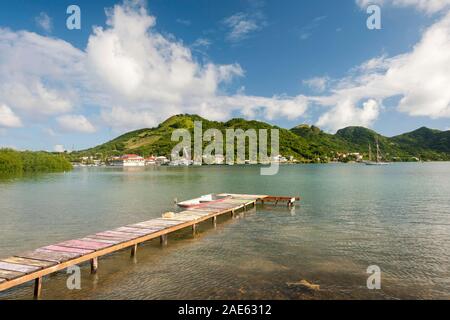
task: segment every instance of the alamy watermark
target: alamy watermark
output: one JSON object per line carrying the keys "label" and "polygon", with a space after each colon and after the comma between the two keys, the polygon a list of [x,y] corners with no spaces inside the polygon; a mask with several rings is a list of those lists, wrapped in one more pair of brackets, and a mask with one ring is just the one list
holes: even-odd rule
{"label": "alamy watermark", "polygon": [[381,288],[381,270],[379,266],[376,265],[372,265],[367,268],[367,274],[371,274],[370,275],[367,280],[367,288],[370,290],[380,290]]}
{"label": "alamy watermark", "polygon": [[67,29],[72,30],[80,30],[81,28],[81,10],[79,6],[77,5],[70,5],[69,7],[68,5],[66,12],[69,16],[66,21],[66,25]]}
{"label": "alamy watermark", "polygon": [[382,28],[381,21],[381,7],[377,5],[369,5],[366,12],[370,15],[367,20],[366,23],[368,29],[371,30],[379,30]]}
{"label": "alamy watermark", "polygon": [[[195,121],[194,126],[193,156],[191,151],[192,141],[192,135],[190,131],[186,129],[177,129],[172,132],[172,141],[180,141],[173,149],[171,153],[172,162],[181,161],[193,161],[193,164],[216,164],[221,163],[230,165],[239,164],[261,164],[269,166],[261,168],[261,175],[265,175],[269,176],[278,174],[279,168],[279,161],[276,160],[279,156],[279,129],[258,129],[260,130],[250,129],[245,131],[241,129],[225,129],[225,141],[226,145],[224,149],[224,137],[222,132],[218,129],[211,128],[203,132],[203,126],[201,121]],[[270,148],[271,156],[268,155],[268,139],[270,131]],[[204,149],[203,142],[211,142]],[[246,150],[246,142],[248,139],[248,150]],[[225,148],[225,157],[223,153]]]}
{"label": "alamy watermark", "polygon": [[81,270],[79,266],[75,265],[67,268],[67,272],[70,276],[68,278],[66,282],[66,285],[69,290],[81,290]]}

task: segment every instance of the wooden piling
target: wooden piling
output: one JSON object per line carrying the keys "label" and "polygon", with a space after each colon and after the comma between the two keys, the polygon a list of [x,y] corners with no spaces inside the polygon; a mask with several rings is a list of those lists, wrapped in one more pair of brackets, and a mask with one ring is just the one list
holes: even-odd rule
{"label": "wooden piling", "polygon": [[168,241],[168,237],[167,234],[164,234],[160,236],[160,244],[163,246],[167,246]]}
{"label": "wooden piling", "polygon": [[135,257],[137,256],[137,252],[138,246],[136,243],[133,247],[132,245],[131,252],[131,257]]}
{"label": "wooden piling", "polygon": [[193,224],[192,227],[192,233],[194,237],[196,235],[197,225],[198,224]]}
{"label": "wooden piling", "polygon": [[214,228],[218,227],[217,226],[217,216],[214,216],[212,219],[212,223]]}
{"label": "wooden piling", "polygon": [[40,277],[35,279],[34,290],[34,297],[35,299],[39,299],[41,295],[42,291],[42,277]]}
{"label": "wooden piling", "polygon": [[96,257],[92,259],[91,260],[91,274],[96,274],[98,269],[98,258]]}

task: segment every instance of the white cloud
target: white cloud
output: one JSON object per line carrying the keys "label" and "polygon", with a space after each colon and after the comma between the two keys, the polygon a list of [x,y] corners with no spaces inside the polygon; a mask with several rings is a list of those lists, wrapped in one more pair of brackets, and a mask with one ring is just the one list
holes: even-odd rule
{"label": "white cloud", "polygon": [[35,19],[36,24],[45,31],[49,33],[50,32],[52,31],[52,20],[48,15],[47,13],[43,12],[41,12]]}
{"label": "white cloud", "polygon": [[81,85],[80,80],[83,76],[84,70],[83,63],[84,53],[62,40],[41,36],[31,32],[24,31],[14,32],[10,30],[0,28],[0,103],[5,103],[12,109],[21,112],[29,118],[39,117],[68,112],[78,100],[77,88]]}
{"label": "white cloud", "polygon": [[227,40],[231,42],[238,42],[249,37],[250,34],[261,29],[263,25],[258,19],[247,14],[242,12],[239,12],[225,19],[223,22],[230,30],[227,36]]}
{"label": "white cloud", "polygon": [[85,116],[81,115],[65,115],[57,118],[57,121],[60,127],[63,131],[71,132],[88,133],[93,133],[97,130],[95,128]]}
{"label": "white cloud", "polygon": [[209,39],[205,38],[198,38],[192,45],[193,49],[194,48],[202,47],[207,48],[211,45],[211,41]]}
{"label": "white cloud", "polygon": [[[161,34],[155,29],[156,19],[148,14],[139,1],[127,1],[122,5],[117,5],[108,12],[106,27],[96,27],[89,38],[86,50],[80,50],[61,40],[23,31],[0,30],[0,105],[7,105],[9,110],[24,123],[33,123],[55,118],[62,130],[89,133],[96,130],[83,113],[88,108],[99,108],[99,125],[106,125],[118,131],[154,126],[171,115],[182,113],[196,113],[213,120],[225,120],[237,113],[250,118],[273,120],[279,118],[297,119],[305,114],[311,104],[316,105],[321,114],[317,123],[329,130],[335,130],[348,125],[371,125],[382,111],[384,100],[390,97],[401,97],[397,110],[413,116],[426,116],[434,118],[450,117],[450,92],[447,87],[450,82],[450,14],[442,18],[424,33],[421,40],[410,52],[390,58],[385,56],[372,59],[352,70],[351,76],[338,80],[332,80],[325,77],[309,79],[304,82],[318,90],[318,95],[314,97],[277,95],[270,97],[247,95],[243,91],[229,92],[229,84],[246,73],[238,63],[221,65],[210,62],[202,63],[193,57],[191,50],[180,41]],[[327,89],[328,95],[319,93]],[[243,16],[261,21],[254,17]],[[73,115],[75,109],[79,115]]]}
{"label": "white cloud", "polygon": [[399,97],[397,110],[412,116],[426,116],[432,118],[450,118],[450,112],[450,12],[439,21],[427,29],[424,33],[421,40],[416,44],[411,52],[390,58],[382,57],[373,59],[356,68],[356,75],[341,80],[333,89],[331,96],[313,97],[309,99],[320,105],[331,107],[331,110],[322,115],[317,124],[335,130],[343,126],[356,124],[369,125],[377,118],[383,100],[392,97]]}
{"label": "white cloud", "polygon": [[5,127],[12,128],[21,127],[22,125],[21,119],[17,116],[14,113],[8,106],[4,105],[0,105],[0,127]]}
{"label": "white cloud", "polygon": [[316,77],[306,80],[303,81],[304,84],[308,86],[314,90],[318,92],[324,92],[327,87],[329,80],[330,80],[329,77],[323,76],[325,77]]}
{"label": "white cloud", "polygon": [[370,4],[386,5],[390,5],[400,7],[406,7],[410,6],[415,8],[428,14],[432,14],[450,8],[450,0],[356,0],[357,4],[362,8],[367,8]]}

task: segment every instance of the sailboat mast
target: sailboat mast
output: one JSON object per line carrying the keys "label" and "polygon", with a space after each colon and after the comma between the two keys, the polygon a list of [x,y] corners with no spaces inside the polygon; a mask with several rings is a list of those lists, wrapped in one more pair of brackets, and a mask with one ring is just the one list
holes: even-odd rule
{"label": "sailboat mast", "polygon": [[377,157],[376,161],[379,162],[380,162],[380,157],[381,159],[380,154],[378,139],[377,137],[376,141],[377,153]]}
{"label": "sailboat mast", "polygon": [[369,161],[373,160],[372,159],[371,145],[369,142]]}

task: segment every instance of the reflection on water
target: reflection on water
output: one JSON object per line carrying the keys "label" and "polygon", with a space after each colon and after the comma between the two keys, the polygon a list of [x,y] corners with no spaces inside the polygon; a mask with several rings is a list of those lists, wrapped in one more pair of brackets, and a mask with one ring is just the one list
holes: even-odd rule
{"label": "reflection on water", "polygon": [[[258,167],[150,168],[144,170],[127,170],[103,168],[82,168],[66,174],[54,174],[0,183],[0,210],[2,217],[0,228],[0,256],[4,257],[21,251],[160,216],[163,211],[174,210],[173,198],[187,199],[211,192],[225,192],[282,195],[302,195],[302,203],[294,209],[265,206],[233,218],[221,217],[215,230],[209,222],[202,224],[196,237],[192,237],[190,230],[181,231],[169,236],[169,246],[161,248],[158,241],[149,242],[139,247],[137,260],[130,259],[129,251],[119,252],[100,259],[98,275],[90,275],[88,265],[82,265],[82,291],[68,291],[65,285],[68,276],[62,272],[44,279],[43,299],[296,299],[367,298],[371,299],[450,298],[450,192],[450,163],[425,164],[397,164],[386,167],[371,167],[352,165],[313,165],[283,166],[279,174],[273,177],[260,176]],[[366,288],[367,266],[376,264],[382,269],[382,291],[371,291]],[[29,284],[0,294],[1,299],[29,299],[32,292]],[[287,285],[304,279],[320,286],[321,291],[310,291],[301,286]]]}

